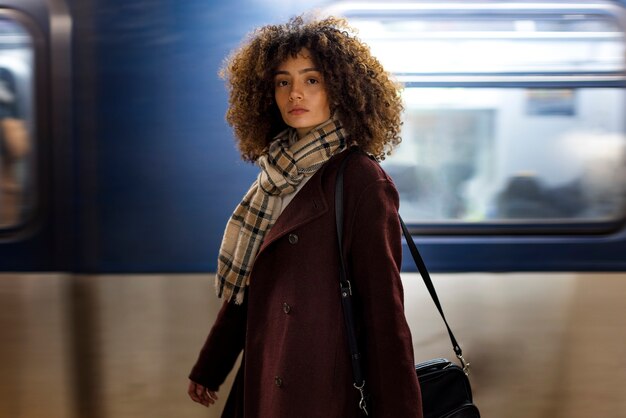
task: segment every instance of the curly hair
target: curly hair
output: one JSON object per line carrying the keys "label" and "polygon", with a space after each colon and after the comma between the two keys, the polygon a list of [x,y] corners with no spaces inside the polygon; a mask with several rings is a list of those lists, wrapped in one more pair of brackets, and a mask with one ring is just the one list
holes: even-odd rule
{"label": "curly hair", "polygon": [[229,92],[229,106],[226,116],[227,122],[232,126],[242,158],[246,161],[255,161],[266,149],[272,138],[287,127],[274,100],[274,77],[276,68],[287,59],[296,56],[304,47],[310,51],[313,61],[322,74],[325,84],[331,112],[337,112],[344,127],[350,135],[352,141],[379,160],[383,160],[400,141],[401,115],[403,107],[400,95],[400,86],[393,81],[376,58],[371,55],[369,47],[356,37],[355,32],[343,18],[329,17],[318,20],[296,16],[284,24],[263,26],[250,34],[248,39],[225,60],[219,75],[226,81]]}

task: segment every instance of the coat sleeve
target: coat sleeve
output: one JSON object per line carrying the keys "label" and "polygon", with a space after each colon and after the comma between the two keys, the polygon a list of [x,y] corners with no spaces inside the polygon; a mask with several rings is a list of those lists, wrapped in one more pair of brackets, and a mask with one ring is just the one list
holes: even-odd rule
{"label": "coat sleeve", "polygon": [[362,328],[364,332],[364,350],[366,380],[372,399],[373,416],[384,417],[422,417],[422,410],[419,386],[414,367],[414,358],[411,335],[404,312],[403,290],[400,275],[402,253],[401,232],[398,215],[399,197],[393,183],[387,179],[378,179],[366,187],[357,199],[352,222],[348,255],[351,279],[357,288],[358,309],[362,314]]}
{"label": "coat sleeve", "polygon": [[247,297],[242,305],[235,305],[234,303],[224,302],[215,322],[202,348],[189,376],[191,380],[204,386],[211,390],[217,391],[232,369],[245,343],[247,311]]}

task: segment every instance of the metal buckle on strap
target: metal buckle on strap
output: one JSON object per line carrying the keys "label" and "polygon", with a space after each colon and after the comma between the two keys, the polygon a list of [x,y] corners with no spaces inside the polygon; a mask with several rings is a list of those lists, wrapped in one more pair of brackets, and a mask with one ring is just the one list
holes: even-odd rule
{"label": "metal buckle on strap", "polygon": [[[350,296],[352,295],[351,284],[349,280],[344,281],[346,282],[340,284],[340,285],[342,292],[342,296],[345,297]],[[347,283],[347,289],[344,285],[344,283]]]}
{"label": "metal buckle on strap", "polygon": [[466,361],[462,355],[460,354],[456,354],[457,358],[461,361],[462,369],[466,376],[469,376],[470,372],[470,363]]}
{"label": "metal buckle on strap", "polygon": [[355,383],[352,385],[360,392],[361,398],[359,402],[359,407],[367,417],[368,415],[367,406],[365,396],[365,392],[364,388],[365,384],[365,380],[363,380],[362,384],[359,386]]}

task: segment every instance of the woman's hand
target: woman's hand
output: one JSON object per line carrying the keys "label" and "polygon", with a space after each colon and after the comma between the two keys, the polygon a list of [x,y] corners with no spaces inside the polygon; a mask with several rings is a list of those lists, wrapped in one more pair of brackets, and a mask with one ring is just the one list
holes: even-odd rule
{"label": "woman's hand", "polygon": [[189,382],[188,393],[191,399],[196,402],[201,404],[207,407],[215,403],[218,398],[216,392],[208,389],[204,386],[190,380]]}

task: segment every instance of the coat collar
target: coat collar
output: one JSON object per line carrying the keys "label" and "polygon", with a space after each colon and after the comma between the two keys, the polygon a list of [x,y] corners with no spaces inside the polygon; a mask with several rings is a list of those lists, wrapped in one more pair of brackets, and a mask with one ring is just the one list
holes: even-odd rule
{"label": "coat collar", "polygon": [[267,247],[277,240],[298,227],[311,221],[323,215],[329,210],[327,198],[324,194],[322,184],[324,173],[330,161],[323,165],[303,187],[284,210],[266,236],[259,250],[257,256]]}

